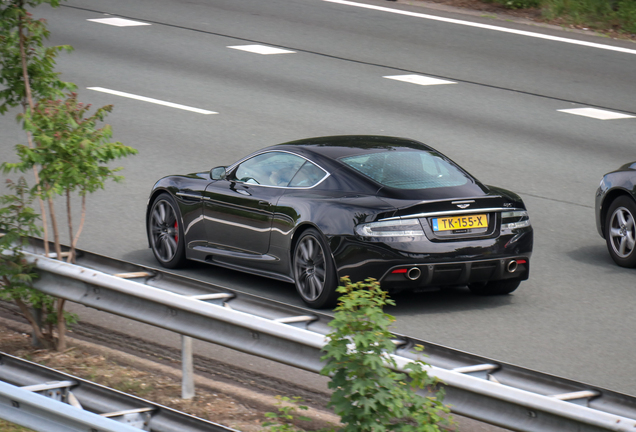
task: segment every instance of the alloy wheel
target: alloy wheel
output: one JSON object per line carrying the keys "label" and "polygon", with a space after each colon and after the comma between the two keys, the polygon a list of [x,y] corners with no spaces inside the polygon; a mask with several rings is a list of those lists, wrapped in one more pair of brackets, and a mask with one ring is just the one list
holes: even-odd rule
{"label": "alloy wheel", "polygon": [[620,206],[611,214],[609,231],[610,241],[613,250],[619,258],[626,258],[632,254],[636,243],[636,228],[633,215],[627,208]]}
{"label": "alloy wheel", "polygon": [[158,200],[153,206],[151,214],[151,235],[153,248],[158,258],[165,262],[171,261],[176,255],[178,251],[179,237],[179,228],[176,213],[171,204],[165,200]]}
{"label": "alloy wheel", "polygon": [[317,239],[310,234],[300,239],[299,243],[296,248],[294,263],[294,269],[298,291],[306,301],[314,301],[321,295],[325,287],[326,275],[326,262],[323,248]]}

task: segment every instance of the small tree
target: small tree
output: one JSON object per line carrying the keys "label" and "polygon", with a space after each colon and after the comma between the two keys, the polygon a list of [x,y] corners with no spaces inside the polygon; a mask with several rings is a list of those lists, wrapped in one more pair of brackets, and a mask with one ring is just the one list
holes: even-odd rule
{"label": "small tree", "polygon": [[[0,92],[0,114],[4,114],[9,108],[21,104],[25,113],[27,108],[34,109],[34,101],[44,98],[54,98],[62,95],[64,90],[73,90],[76,85],[59,80],[59,74],[54,71],[56,56],[62,50],[73,50],[70,46],[45,47],[44,42],[50,34],[43,19],[35,20],[26,7],[35,7],[45,2],[53,7],[59,6],[59,0],[5,0],[0,3],[0,84],[4,87]],[[45,252],[48,256],[48,227],[44,202],[39,196],[40,211],[42,219]],[[27,131],[27,140],[30,148],[35,147],[31,136]],[[40,183],[36,166],[33,170],[36,183]]]}
{"label": "small tree", "polygon": [[437,388],[438,380],[430,377],[424,369],[425,363],[419,360],[411,363],[406,367],[410,370],[408,374],[397,372],[396,362],[390,355],[395,349],[389,327],[396,319],[383,311],[383,306],[394,304],[375,279],[368,279],[364,282],[352,283],[346,278],[342,278],[343,286],[338,287],[338,292],[342,293],[334,318],[329,324],[335,330],[327,335],[329,341],[324,348],[325,354],[322,359],[326,364],[320,374],[333,376],[328,388],[333,389],[330,404],[345,426],[340,430],[347,432],[419,431],[424,432],[440,431],[439,425],[450,423],[441,415],[450,411],[442,404],[443,390],[437,390],[434,396],[425,397],[415,393],[416,389],[427,388],[430,392]]}
{"label": "small tree", "polygon": [[[71,46],[45,47],[43,42],[50,36],[45,21],[34,19],[27,9],[46,3],[54,7],[59,6],[59,0],[0,0],[0,89],[0,115],[12,107],[22,103],[24,113],[18,117],[26,131],[28,146],[17,146],[20,163],[2,163],[3,172],[33,170],[36,184],[31,192],[39,199],[44,237],[45,255],[49,253],[47,212],[43,201],[48,201],[50,222],[53,230],[56,259],[62,259],[62,255],[57,221],[53,200],[55,195],[65,195],[67,204],[67,220],[70,236],[69,262],[74,262],[77,242],[84,225],[86,210],[86,194],[101,189],[108,178],[118,181],[123,177],[114,174],[120,169],[111,169],[107,164],[114,159],[136,153],[136,150],[118,143],[109,143],[112,133],[109,125],[96,129],[96,122],[104,120],[106,113],[112,111],[112,106],[101,107],[92,115],[88,115],[89,106],[79,103],[74,92],[61,101],[65,91],[74,89],[76,85],[61,81],[54,69],[57,54],[62,50],[71,50]],[[65,331],[66,325],[63,299],[57,299],[55,313],[48,313],[48,317],[57,317],[58,341],[57,350],[65,350]],[[70,196],[76,192],[81,198],[81,214],[79,226],[74,234]],[[31,298],[35,307],[43,304]]]}
{"label": "small tree", "polygon": [[[32,327],[36,340],[48,348],[54,347],[53,334],[53,325],[57,320],[54,304],[55,299],[33,288],[32,281],[37,277],[32,264],[28,263],[24,256],[23,250],[28,244],[28,237],[40,234],[36,222],[39,217],[30,206],[32,199],[25,178],[21,178],[16,182],[7,179],[7,188],[14,192],[0,197],[0,243],[0,295],[1,299],[15,302],[23,316],[27,319]],[[76,317],[71,314],[66,314],[67,322],[75,322]],[[31,307],[43,313],[41,317],[36,316]]]}
{"label": "small tree", "polygon": [[[33,110],[27,109],[27,113],[22,116],[25,129],[32,134],[38,145],[34,148],[22,145],[15,146],[21,162],[1,164],[4,172],[15,171],[24,172],[35,167],[39,167],[39,182],[37,187],[41,194],[52,204],[51,198],[56,195],[62,195],[66,197],[67,218],[70,248],[67,262],[74,262],[77,242],[84,225],[86,212],[86,195],[104,187],[106,180],[120,181],[123,177],[115,174],[122,168],[112,168],[107,165],[112,160],[137,153],[136,150],[119,142],[109,142],[113,132],[108,124],[101,128],[96,127],[98,121],[103,121],[107,113],[112,110],[112,104],[98,109],[93,114],[88,116],[90,106],[77,102],[77,95],[73,92],[64,100],[42,100],[35,105]],[[73,193],[77,193],[81,198],[81,214],[79,226],[75,234],[73,227],[71,198]],[[55,208],[50,203],[49,210],[54,234],[55,248],[59,258],[61,251]],[[58,350],[65,350],[65,320],[58,320]],[[57,316],[64,316],[64,299],[59,299],[57,303]]]}

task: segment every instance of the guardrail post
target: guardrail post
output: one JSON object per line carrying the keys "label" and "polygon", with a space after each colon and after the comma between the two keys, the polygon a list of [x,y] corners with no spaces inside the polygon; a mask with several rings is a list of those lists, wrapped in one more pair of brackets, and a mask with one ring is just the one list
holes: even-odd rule
{"label": "guardrail post", "polygon": [[193,363],[193,359],[192,338],[183,335],[181,336],[182,346],[182,399],[190,399],[194,397],[195,393],[194,384]]}

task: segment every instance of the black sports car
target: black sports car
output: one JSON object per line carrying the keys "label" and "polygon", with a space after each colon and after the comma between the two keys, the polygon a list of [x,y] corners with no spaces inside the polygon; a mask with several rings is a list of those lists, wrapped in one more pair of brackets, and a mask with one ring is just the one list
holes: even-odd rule
{"label": "black sports car", "polygon": [[596,193],[595,204],[596,225],[599,233],[606,241],[610,255],[617,264],[624,267],[636,267],[636,227],[634,222],[636,215],[636,161],[621,166],[618,170],[605,174]]}
{"label": "black sports car", "polygon": [[208,172],[169,176],[155,183],[149,198],[146,221],[149,244],[161,265],[173,269],[188,259],[204,262],[294,283],[302,299],[311,307],[331,307],[337,299],[336,287],[340,277],[349,276],[353,282],[371,277],[380,281],[383,288],[396,290],[465,285],[478,295],[509,294],[528,278],[533,239],[533,232],[524,203],[519,196],[507,190],[484,185],[442,154],[427,145],[408,139],[377,136],[336,136],[305,139],[262,149],[228,166],[217,167]]}

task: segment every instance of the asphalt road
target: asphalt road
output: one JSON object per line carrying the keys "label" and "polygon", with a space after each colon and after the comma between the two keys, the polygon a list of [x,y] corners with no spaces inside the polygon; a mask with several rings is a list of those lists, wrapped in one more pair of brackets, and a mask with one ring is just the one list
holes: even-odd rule
{"label": "asphalt road", "polygon": [[[376,1],[358,2],[314,0],[208,0],[176,1],[72,0],[56,10],[40,7],[35,15],[48,17],[53,44],[73,44],[75,53],[62,55],[57,64],[63,79],[77,83],[81,100],[97,105],[114,104],[115,110],[108,118],[117,139],[138,149],[140,155],[120,161],[126,180],[90,196],[88,220],[79,247],[89,251],[156,267],[145,238],[144,215],[148,192],[156,179],[168,174],[201,171],[229,163],[260,147],[303,137],[340,134],[378,134],[413,137],[444,152],[485,183],[513,189],[526,201],[536,233],[531,278],[509,297],[475,298],[464,287],[437,293],[401,294],[391,312],[397,317],[396,332],[514,364],[636,395],[636,368],[633,335],[636,327],[634,270],[615,267],[596,231],[593,210],[594,193],[603,174],[636,157],[636,97],[636,44],[588,35],[438,11],[414,5]],[[291,285],[207,266],[193,265],[184,274],[294,304],[301,304]],[[0,160],[15,160],[12,145],[26,140],[13,119],[17,110],[0,118]],[[205,114],[88,89],[98,87],[215,112]],[[622,114],[624,118],[604,120],[558,111],[586,107]],[[151,25],[120,27],[87,20],[120,17]],[[414,75],[443,80],[436,85],[421,85],[385,77]],[[262,45],[294,52],[264,55],[233,47]]]}

